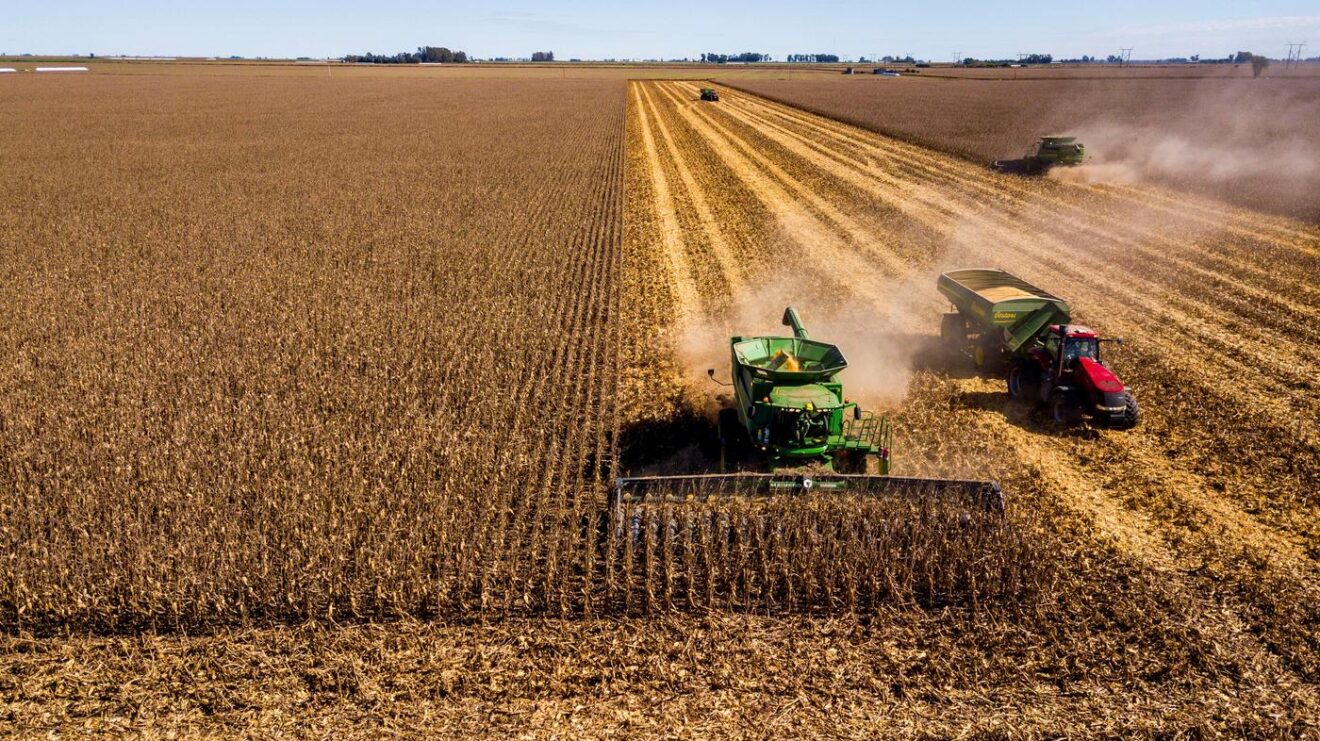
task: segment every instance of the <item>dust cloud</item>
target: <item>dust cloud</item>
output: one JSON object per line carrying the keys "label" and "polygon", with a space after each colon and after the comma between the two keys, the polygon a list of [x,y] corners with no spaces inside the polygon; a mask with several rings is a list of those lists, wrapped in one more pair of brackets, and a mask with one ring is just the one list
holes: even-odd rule
{"label": "dust cloud", "polygon": [[1311,80],[1240,80],[1197,91],[1162,112],[1158,119],[1122,118],[1104,113],[1070,126],[1068,130],[1086,144],[1089,163],[1076,168],[1054,168],[1051,177],[1067,181],[1104,184],[1158,183],[1178,186],[1221,197],[1235,196],[1255,205],[1285,212],[1313,210],[1320,184],[1320,94]]}
{"label": "dust cloud", "polygon": [[812,339],[837,345],[850,365],[841,375],[846,397],[869,409],[891,408],[901,403],[907,394],[908,384],[922,355],[930,349],[930,301],[914,299],[922,291],[931,292],[935,279],[904,279],[885,289],[892,298],[888,306],[876,306],[846,294],[840,297],[837,285],[804,285],[803,276],[783,275],[764,279],[755,290],[730,297],[731,308],[724,316],[695,317],[679,330],[675,342],[683,368],[693,384],[714,394],[732,392],[705,379],[707,369],[714,368],[716,380],[727,384],[731,379],[730,337],[791,336],[791,330],[781,323],[786,306],[794,307]]}

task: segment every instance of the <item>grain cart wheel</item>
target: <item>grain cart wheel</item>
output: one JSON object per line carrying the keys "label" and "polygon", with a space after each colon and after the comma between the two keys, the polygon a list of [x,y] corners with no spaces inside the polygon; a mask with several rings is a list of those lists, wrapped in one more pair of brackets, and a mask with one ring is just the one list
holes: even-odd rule
{"label": "grain cart wheel", "polygon": [[1008,391],[1011,397],[1016,400],[1026,400],[1034,398],[1038,392],[1037,388],[1039,383],[1039,371],[1037,367],[1026,362],[1019,361],[1012,366],[1007,381]]}
{"label": "grain cart wheel", "polygon": [[1054,426],[1061,429],[1070,427],[1076,423],[1077,417],[1075,406],[1067,394],[1062,392],[1056,392],[1050,396],[1049,406],[1052,419]]}
{"label": "grain cart wheel", "polygon": [[973,353],[975,365],[979,370],[990,372],[996,371],[1003,365],[1003,356],[998,340],[992,335],[982,334],[977,341]]}
{"label": "grain cart wheel", "polygon": [[965,322],[961,314],[956,312],[943,314],[941,324],[941,338],[947,360],[951,365],[959,361],[967,343],[967,336]]}
{"label": "grain cart wheel", "polygon": [[1141,414],[1137,401],[1131,392],[1125,391],[1123,395],[1124,403],[1125,407],[1123,412],[1113,416],[1111,426],[1116,429],[1128,430],[1134,428],[1139,423]]}

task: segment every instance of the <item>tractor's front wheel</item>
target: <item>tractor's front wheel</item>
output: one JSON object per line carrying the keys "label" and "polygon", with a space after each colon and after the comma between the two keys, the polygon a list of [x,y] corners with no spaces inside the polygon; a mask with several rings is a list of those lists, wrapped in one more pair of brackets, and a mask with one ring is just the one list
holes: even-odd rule
{"label": "tractor's front wheel", "polygon": [[1124,411],[1114,416],[1111,426],[1116,429],[1127,430],[1136,427],[1140,420],[1141,415],[1138,403],[1134,396],[1129,392],[1125,391],[1123,395],[1124,403]]}

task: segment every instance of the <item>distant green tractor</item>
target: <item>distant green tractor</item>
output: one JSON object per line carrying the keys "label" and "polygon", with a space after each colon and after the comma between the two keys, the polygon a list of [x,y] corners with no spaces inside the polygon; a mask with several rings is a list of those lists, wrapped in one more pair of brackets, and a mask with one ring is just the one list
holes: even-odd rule
{"label": "distant green tractor", "polygon": [[701,101],[718,102],[720,98],[718,92],[712,88],[702,88],[700,94]]}
{"label": "distant green tractor", "polygon": [[1033,175],[1046,173],[1050,168],[1057,166],[1075,166],[1083,164],[1085,156],[1085,146],[1074,137],[1064,136],[1046,136],[1040,138],[1035,152],[1018,159],[1008,160],[996,160],[992,166],[996,171],[1008,173]]}

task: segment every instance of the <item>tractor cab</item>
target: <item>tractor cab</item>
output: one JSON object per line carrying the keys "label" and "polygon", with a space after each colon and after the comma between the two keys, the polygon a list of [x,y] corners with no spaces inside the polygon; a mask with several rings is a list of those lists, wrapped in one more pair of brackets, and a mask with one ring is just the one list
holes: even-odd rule
{"label": "tractor cab", "polygon": [[1100,362],[1099,338],[1096,332],[1088,327],[1077,325],[1061,325],[1055,324],[1050,326],[1044,342],[1045,347],[1051,358],[1061,360],[1065,365],[1069,365],[1080,358],[1085,357]]}
{"label": "tractor cab", "polygon": [[719,94],[714,88],[702,88],[700,92],[700,98],[702,101],[717,102],[719,101]]}
{"label": "tractor cab", "polygon": [[1061,375],[1071,372],[1079,363],[1083,357],[1095,363],[1100,363],[1100,342],[1098,334],[1088,327],[1077,325],[1063,325],[1055,324],[1050,326],[1044,340],[1044,349],[1056,374]]}

